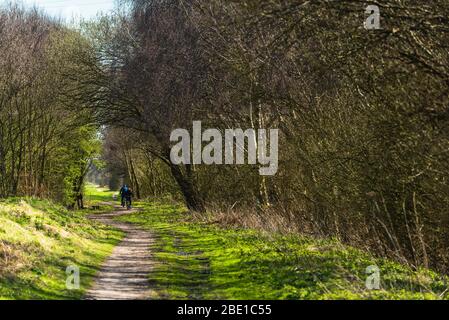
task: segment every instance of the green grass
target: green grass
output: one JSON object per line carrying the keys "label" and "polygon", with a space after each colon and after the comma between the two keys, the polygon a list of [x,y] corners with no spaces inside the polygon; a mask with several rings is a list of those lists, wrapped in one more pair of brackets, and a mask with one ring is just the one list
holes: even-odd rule
{"label": "green grass", "polygon": [[88,182],[84,188],[85,200],[89,204],[95,204],[109,202],[113,201],[113,195],[116,194],[118,195],[118,191],[112,191],[107,188],[102,188]]}
{"label": "green grass", "polygon": [[87,209],[83,212],[89,213],[89,208],[92,208],[92,206],[100,206],[100,210],[95,211],[96,214],[101,213],[113,211],[113,203],[114,205],[113,195],[116,194],[118,195],[118,192],[109,190],[108,188],[102,188],[88,182],[84,188],[84,205]]}
{"label": "green grass", "polygon": [[[85,212],[67,211],[62,207],[47,201],[34,199],[9,199],[0,203],[0,299],[80,299],[91,283],[93,277],[102,263],[122,237],[121,233],[110,228],[92,222],[85,217]],[[78,266],[80,270],[80,290],[66,290],[66,268],[72,265]]]}
{"label": "green grass", "polygon": [[[427,270],[414,271],[410,268],[388,260],[375,258],[365,252],[343,245],[335,240],[320,240],[294,236],[285,236],[244,229],[225,229],[218,226],[195,222],[182,206],[157,203],[140,204],[141,212],[123,216],[119,220],[131,222],[153,231],[157,241],[153,252],[157,264],[150,274],[151,290],[155,299],[435,299],[446,298],[447,278]],[[0,299],[81,299],[90,284],[99,267],[123,236],[120,232],[86,219],[86,211],[69,211],[48,201],[33,199],[9,199],[0,203]],[[381,290],[371,291],[365,288],[366,268],[373,264],[381,269]],[[98,204],[111,201],[113,192],[87,185],[87,196],[90,204]],[[72,265],[80,266],[81,290],[66,290],[66,268]],[[108,205],[101,210],[109,210]]]}
{"label": "green grass", "polygon": [[[156,268],[150,275],[154,298],[165,299],[434,299],[445,298],[443,293],[447,289],[446,278],[427,270],[414,271],[407,267],[384,259],[377,259],[362,251],[345,246],[334,240],[322,240],[310,239],[297,236],[284,236],[239,229],[228,229],[187,221],[188,214],[182,206],[154,204],[140,204],[144,211],[119,218],[122,220],[138,224],[153,231],[157,238],[157,247],[155,251]],[[378,266],[381,271],[381,290],[371,291],[366,289],[366,268],[372,265]]]}

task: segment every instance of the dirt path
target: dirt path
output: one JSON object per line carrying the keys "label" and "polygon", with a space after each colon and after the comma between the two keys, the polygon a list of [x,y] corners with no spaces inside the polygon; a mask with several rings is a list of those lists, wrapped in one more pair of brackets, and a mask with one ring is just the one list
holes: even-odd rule
{"label": "dirt path", "polygon": [[125,233],[125,237],[122,242],[117,245],[112,254],[104,264],[95,279],[92,288],[86,293],[86,299],[91,300],[140,300],[149,299],[150,291],[148,275],[152,268],[153,262],[150,248],[154,243],[154,239],[150,232],[139,228],[132,224],[112,220],[118,216],[131,213],[117,206],[115,212],[90,216],[91,219],[113,226],[121,230]]}

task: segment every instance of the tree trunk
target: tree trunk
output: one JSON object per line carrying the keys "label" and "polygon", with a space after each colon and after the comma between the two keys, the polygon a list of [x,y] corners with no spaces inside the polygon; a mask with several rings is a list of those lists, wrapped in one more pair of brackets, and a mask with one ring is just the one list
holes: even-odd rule
{"label": "tree trunk", "polygon": [[136,174],[135,169],[134,163],[131,156],[130,157],[129,161],[130,169],[131,179],[133,183],[134,187],[135,194],[137,199],[139,199],[141,198],[140,191],[140,185]]}
{"label": "tree trunk", "polygon": [[[170,166],[171,172],[177,183],[185,199],[185,201],[189,210],[200,212],[205,212],[205,209],[203,200],[196,189],[191,177],[186,177],[182,172],[179,166],[171,164]],[[186,166],[188,171],[190,166]]]}

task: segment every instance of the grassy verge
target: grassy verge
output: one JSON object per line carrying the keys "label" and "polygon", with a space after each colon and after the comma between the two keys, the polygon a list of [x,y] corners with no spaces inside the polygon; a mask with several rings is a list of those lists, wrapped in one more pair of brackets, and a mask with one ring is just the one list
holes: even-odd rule
{"label": "grassy verge", "polygon": [[97,210],[93,213],[101,213],[113,211],[113,203],[119,203],[116,201],[114,201],[113,196],[114,194],[118,194],[118,192],[112,191],[106,188],[102,188],[97,186],[93,184],[88,183],[84,188],[84,204],[86,208],[85,212],[89,212],[90,208],[93,206],[99,206],[101,210]]}
{"label": "grassy verge", "polygon": [[[414,271],[407,267],[384,259],[376,259],[364,252],[342,245],[336,241],[308,239],[297,236],[283,236],[239,229],[223,229],[217,226],[201,224],[187,219],[188,215],[182,207],[152,203],[142,205],[142,212],[122,217],[119,219],[138,224],[153,231],[157,237],[158,243],[155,255],[158,265],[150,276],[155,298],[166,299],[337,299],[434,299],[445,298],[446,278],[427,270]],[[379,266],[381,279],[381,290],[370,291],[366,289],[366,268],[372,265]]]}
{"label": "grassy verge", "polygon": [[[102,262],[110,255],[114,246],[122,237],[121,233],[105,226],[93,223],[85,217],[85,213],[68,211],[63,208],[47,201],[32,199],[10,199],[0,202],[0,299],[78,299],[82,297]],[[80,267],[80,290],[66,290],[66,268],[73,265]]]}

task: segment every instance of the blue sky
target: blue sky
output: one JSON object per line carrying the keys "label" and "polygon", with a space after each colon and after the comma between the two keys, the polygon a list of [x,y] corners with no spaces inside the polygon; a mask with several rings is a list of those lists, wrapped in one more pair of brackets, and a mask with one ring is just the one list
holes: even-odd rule
{"label": "blue sky", "polygon": [[113,9],[115,0],[21,0],[17,1],[5,0],[0,0],[0,5],[12,2],[21,2],[28,6],[36,5],[46,11],[50,16],[61,17],[69,22],[73,17],[77,20],[80,18],[91,19],[101,12],[107,13]]}

